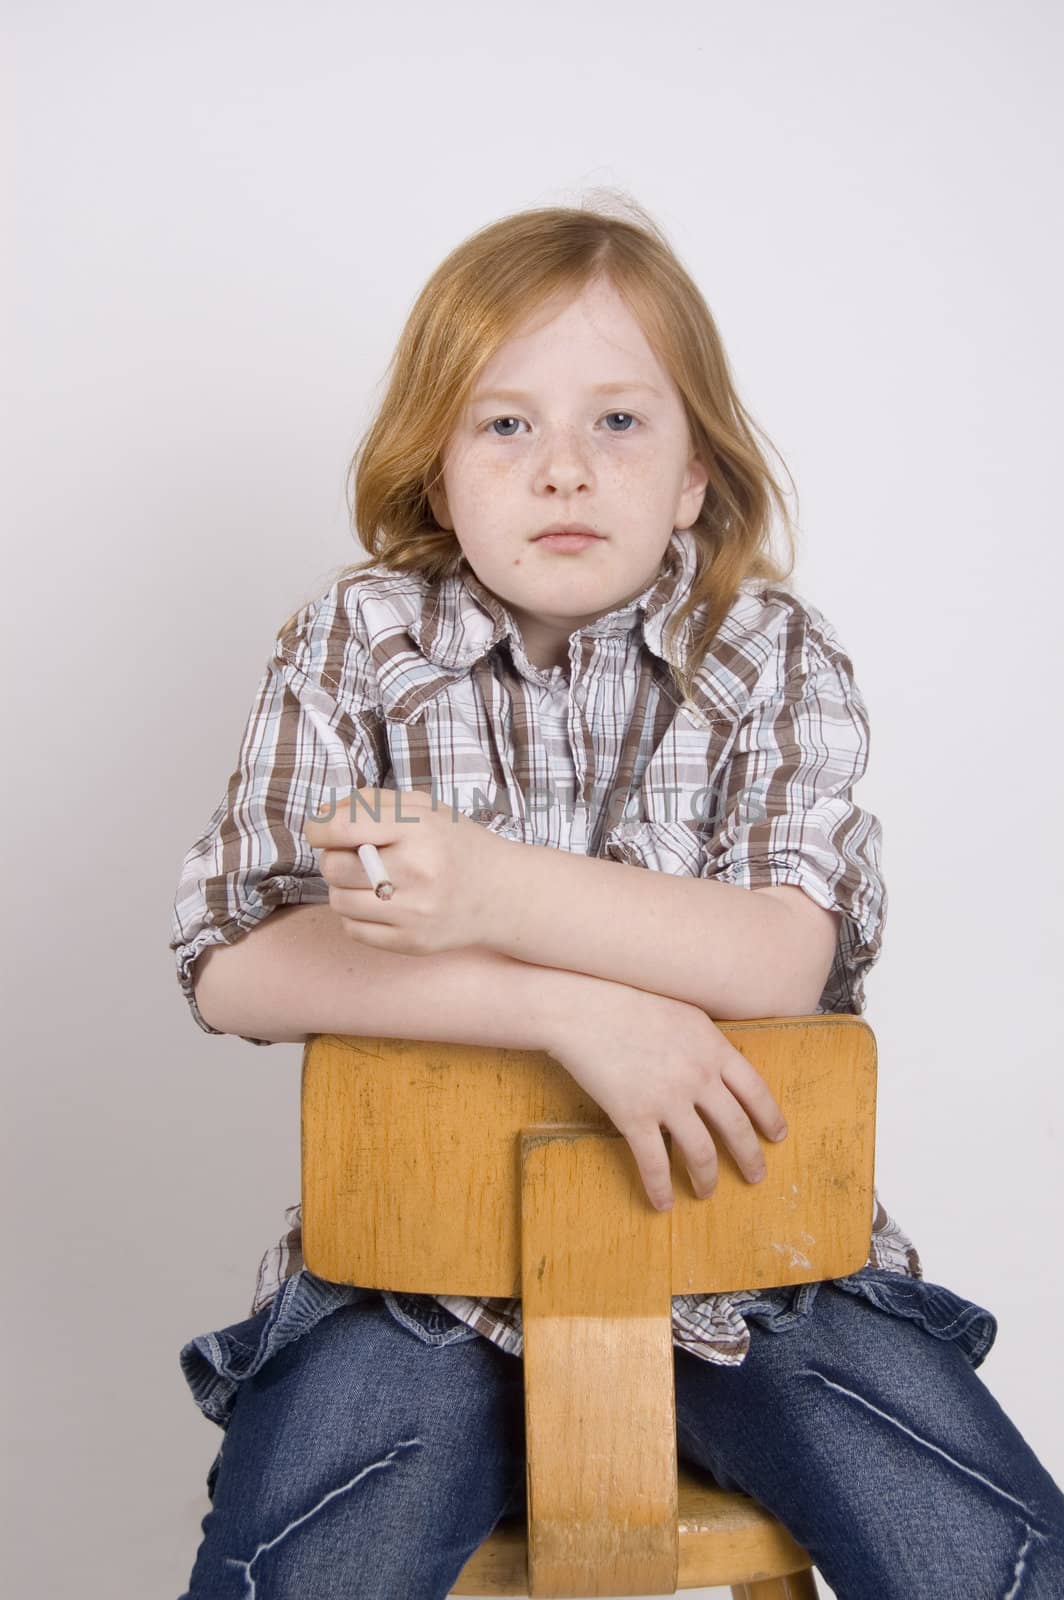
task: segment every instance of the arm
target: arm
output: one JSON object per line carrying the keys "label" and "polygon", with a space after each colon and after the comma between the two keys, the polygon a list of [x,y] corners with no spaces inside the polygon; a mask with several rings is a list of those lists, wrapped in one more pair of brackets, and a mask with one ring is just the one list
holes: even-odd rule
{"label": "arm", "polygon": [[681,877],[594,857],[502,841],[498,862],[500,915],[485,942],[496,954],[609,979],[695,1004],[716,1019],[808,1014],[815,1010],[834,957],[838,915],[819,907],[796,886],[748,889],[735,885]]}
{"label": "arm", "polygon": [[[827,1009],[862,1011],[864,974],[879,956],[887,896],[880,871],[880,821],[853,801],[853,788],[866,769],[869,747],[868,714],[848,658],[823,615],[810,608],[800,662],[775,692],[758,699],[734,732],[724,772],[712,771],[710,789],[718,797],[712,819],[699,826],[649,823],[636,829],[631,847],[618,835],[607,842],[607,859],[500,841],[498,914],[484,942],[499,953],[577,970],[689,1001],[718,1018],[812,1013],[823,995]],[[683,843],[672,849],[669,828]]]}
{"label": "arm", "polygon": [[[220,1032],[201,1014],[196,991],[210,967],[207,1004],[215,1006],[216,977],[234,967],[244,977],[249,940],[256,956],[270,953],[289,913],[328,910],[328,890],[301,827],[303,815],[339,788],[385,781],[387,752],[377,701],[374,664],[349,590],[341,583],[297,614],[277,635],[248,714],[236,764],[212,817],[184,858],[171,912],[170,947],[176,959],[176,978],[196,1024],[208,1033]],[[270,1010],[277,1037],[245,1036],[250,1043],[266,1045],[303,1036],[288,1018]],[[257,996],[270,1007],[269,993]]]}
{"label": "arm", "polygon": [[196,1000],[204,1019],[215,1029],[273,1043],[300,1042],[317,1033],[433,1040],[531,1050],[549,1049],[568,1016],[586,1006],[589,988],[602,988],[600,980],[577,973],[529,965],[476,945],[420,957],[377,950],[344,934],[338,915],[327,905],[296,905],[277,909],[259,926],[232,945],[211,945],[198,959],[193,977]]}

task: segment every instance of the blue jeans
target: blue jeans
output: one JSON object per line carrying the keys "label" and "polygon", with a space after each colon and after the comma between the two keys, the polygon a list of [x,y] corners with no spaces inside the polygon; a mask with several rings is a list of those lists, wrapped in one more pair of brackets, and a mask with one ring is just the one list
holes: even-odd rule
{"label": "blue jeans", "polygon": [[[770,1291],[745,1313],[752,1344],[740,1367],[712,1365],[674,1346],[678,1455],[686,1466],[762,1502],[787,1526],[841,1600],[1058,1600],[1064,1597],[1064,1496],[975,1372],[997,1332],[994,1317],[942,1286],[866,1269],[850,1278]],[[443,1600],[467,1560],[501,1519],[525,1515],[523,1365],[426,1296],[395,1294],[391,1310],[376,1289],[333,1285],[303,1271],[257,1316],[191,1342],[180,1357],[197,1402],[226,1432],[207,1479],[211,1501],[186,1600]]]}

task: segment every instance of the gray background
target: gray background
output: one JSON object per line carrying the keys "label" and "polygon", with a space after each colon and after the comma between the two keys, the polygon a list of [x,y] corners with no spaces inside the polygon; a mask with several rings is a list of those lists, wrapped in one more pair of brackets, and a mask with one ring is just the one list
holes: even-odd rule
{"label": "gray background", "polygon": [[219,800],[276,626],[359,550],[348,531],[342,479],[413,297],[444,254],[473,229],[506,212],[616,185],[650,208],[702,287],[721,328],[743,398],[790,465],[800,489],[803,558],[792,582],[839,627],[872,712],[872,761],[858,797],[882,818],[890,905],[885,947],[867,996],[880,1057],[878,1184],[885,1204],[917,1241],[928,1276],[996,1311],[1001,1333],[981,1375],[1058,1479],[1064,1476],[1057,1338],[1063,1308],[1052,1217],[1060,1208],[1059,893],[1059,296],[1060,8],[1044,4],[567,5],[132,5],[9,4],[6,162],[8,375],[5,387],[9,708],[6,1199],[7,1569],[11,1594],[102,1600],[173,1600],[188,1580],[219,1432],[195,1410],[176,1361],[184,1340],[247,1315],[257,1262],[298,1195],[299,1046],[263,1048],[198,1032],[178,992],[166,941],[179,863]]}

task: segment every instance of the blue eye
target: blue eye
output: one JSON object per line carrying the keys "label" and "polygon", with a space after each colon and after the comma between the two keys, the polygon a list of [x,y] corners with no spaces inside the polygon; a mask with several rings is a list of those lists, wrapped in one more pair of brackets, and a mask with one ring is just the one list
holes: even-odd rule
{"label": "blue eye", "polygon": [[[496,424],[500,422],[518,422],[522,420],[515,417],[499,417],[490,421],[487,425],[488,430],[493,432],[495,437],[504,438],[512,438],[516,436],[513,432],[502,434],[495,433]],[[635,423],[637,419],[632,414],[621,411],[615,411],[606,414],[607,417],[619,417],[627,419],[631,423]],[[618,433],[625,433],[633,431],[630,426],[619,430],[611,429],[607,431]]]}

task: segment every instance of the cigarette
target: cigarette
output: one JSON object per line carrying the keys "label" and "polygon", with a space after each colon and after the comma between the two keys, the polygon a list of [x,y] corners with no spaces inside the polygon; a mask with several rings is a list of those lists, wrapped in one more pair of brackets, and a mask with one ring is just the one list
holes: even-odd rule
{"label": "cigarette", "polygon": [[394,892],[394,886],[389,879],[378,850],[371,844],[362,844],[356,851],[378,898],[386,900],[391,898]]}

